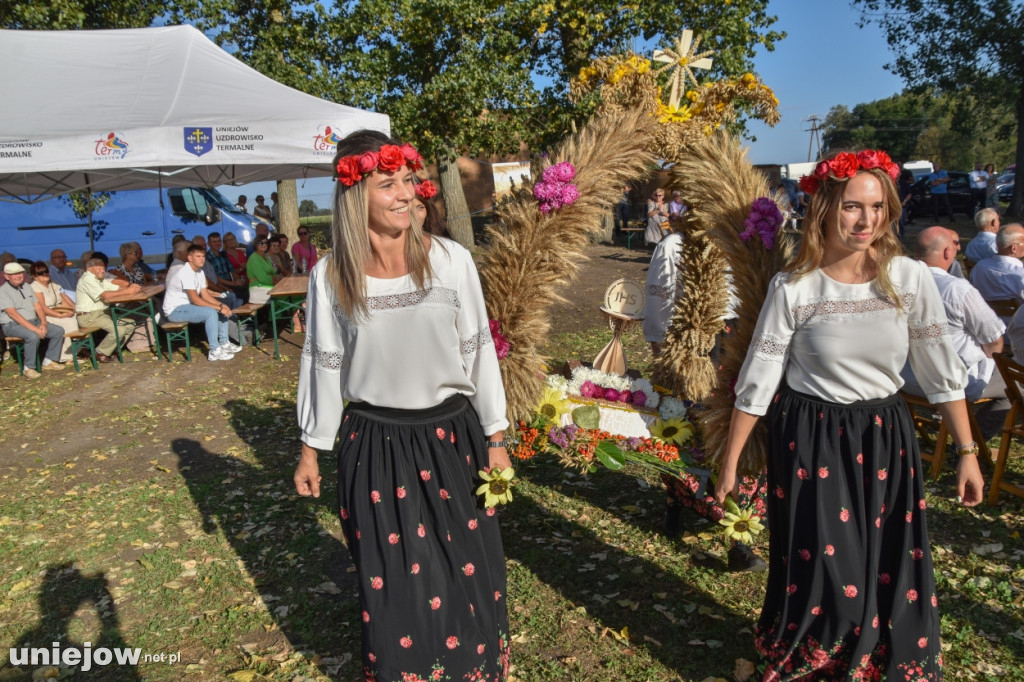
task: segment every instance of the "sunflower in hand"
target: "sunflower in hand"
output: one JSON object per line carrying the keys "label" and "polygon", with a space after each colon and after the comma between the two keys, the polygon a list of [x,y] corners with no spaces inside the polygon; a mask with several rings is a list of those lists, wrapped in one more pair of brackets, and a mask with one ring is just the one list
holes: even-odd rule
{"label": "sunflower in hand", "polygon": [[484,495],[484,507],[489,508],[501,504],[506,504],[512,500],[511,481],[514,476],[514,470],[511,466],[504,469],[494,467],[489,472],[479,469],[478,474],[484,483],[477,488],[476,495]]}

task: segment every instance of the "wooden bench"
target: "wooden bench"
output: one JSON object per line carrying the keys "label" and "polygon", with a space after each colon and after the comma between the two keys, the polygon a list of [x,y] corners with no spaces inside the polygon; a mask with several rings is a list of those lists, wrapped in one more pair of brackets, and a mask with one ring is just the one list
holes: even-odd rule
{"label": "wooden bench", "polygon": [[81,328],[73,331],[65,331],[64,338],[71,340],[69,351],[72,357],[74,367],[76,372],[80,372],[80,368],[78,360],[78,355],[81,350],[88,349],[92,366],[94,370],[98,369],[95,345],[92,335],[101,328],[93,326]]}
{"label": "wooden bench", "polygon": [[[20,374],[24,375],[24,356],[23,339],[19,337],[5,337],[7,347],[18,362]],[[37,358],[37,365],[36,370],[40,372],[39,362]]]}
{"label": "wooden bench", "polygon": [[1024,401],[1020,388],[1021,382],[1024,382],[1024,366],[1016,362],[1010,357],[1003,354],[995,354],[993,357],[1006,386],[1006,394],[1011,403],[1011,407],[1005,419],[999,449],[991,482],[988,502],[992,505],[997,504],[1001,492],[1006,492],[1024,498],[1024,485],[1010,483],[1005,480],[1005,471],[1011,443],[1014,437],[1024,438]]}
{"label": "wooden bench", "polygon": [[624,227],[619,230],[626,235],[627,241],[627,251],[631,250],[631,241],[634,236],[639,233],[641,234],[646,231],[646,227]]}
{"label": "wooden bench", "polygon": [[172,342],[176,340],[180,340],[184,342],[187,361],[191,362],[191,350],[189,334],[189,322],[176,322],[164,319],[159,323],[159,329],[165,334],[168,362],[173,362]]}
{"label": "wooden bench", "polygon": [[[238,345],[243,345],[243,340],[241,324],[241,318],[246,317],[256,317],[258,312],[264,307],[264,304],[259,304],[247,303],[232,310],[232,314],[235,318],[237,335],[239,341]],[[260,341],[258,320],[253,326],[253,346],[258,346]]]}

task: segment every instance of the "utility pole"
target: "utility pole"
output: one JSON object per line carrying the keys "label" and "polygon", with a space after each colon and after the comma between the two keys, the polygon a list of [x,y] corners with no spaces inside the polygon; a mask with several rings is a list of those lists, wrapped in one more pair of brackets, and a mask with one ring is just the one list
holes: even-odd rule
{"label": "utility pole", "polygon": [[[818,124],[821,119],[817,114],[811,114],[807,120],[811,122],[812,127],[810,130],[810,138],[807,161],[809,162],[817,158],[821,153],[821,145]],[[815,142],[817,142],[817,156],[812,156],[812,151],[814,148]]]}

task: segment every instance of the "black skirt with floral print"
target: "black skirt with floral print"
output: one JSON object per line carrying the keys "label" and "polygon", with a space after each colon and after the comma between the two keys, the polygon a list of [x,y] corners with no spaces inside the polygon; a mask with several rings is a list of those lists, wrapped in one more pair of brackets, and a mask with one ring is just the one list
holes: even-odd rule
{"label": "black skirt with floral print", "polygon": [[367,679],[380,682],[434,680],[503,680],[507,677],[509,648],[506,600],[506,571],[498,521],[494,509],[483,509],[475,493],[479,471],[488,464],[485,438],[476,413],[464,395],[457,394],[436,407],[420,410],[404,410],[351,402],[344,419],[338,456],[339,499],[342,527],[359,574],[363,627],[363,656]]}
{"label": "black skirt with floral print", "polygon": [[941,680],[940,622],[926,522],[922,467],[914,428],[907,407],[899,396],[839,405],[783,388],[769,411],[770,437],[768,471],[769,572],[765,603],[754,635],[767,682],[802,679],[855,680]]}

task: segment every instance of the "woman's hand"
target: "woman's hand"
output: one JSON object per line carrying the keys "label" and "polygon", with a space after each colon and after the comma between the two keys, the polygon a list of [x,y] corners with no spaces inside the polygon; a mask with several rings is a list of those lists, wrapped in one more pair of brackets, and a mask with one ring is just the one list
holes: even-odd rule
{"label": "woman's hand", "polygon": [[975,506],[982,501],[984,484],[980,470],[977,455],[960,456],[957,467],[957,489],[958,495],[963,505],[969,507]]}
{"label": "woman's hand", "polygon": [[293,478],[297,493],[301,496],[318,498],[320,494],[320,484],[321,480],[317,459],[317,450],[303,443],[300,459]]}
{"label": "woman's hand", "polygon": [[498,468],[504,470],[512,466],[506,447],[493,447],[488,449],[489,467],[485,470],[489,472],[491,469]]}
{"label": "woman's hand", "polygon": [[735,471],[724,467],[719,473],[715,487],[714,495],[715,499],[720,505],[724,503],[726,498],[729,494],[733,495],[734,499],[738,499],[738,479]]}

